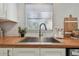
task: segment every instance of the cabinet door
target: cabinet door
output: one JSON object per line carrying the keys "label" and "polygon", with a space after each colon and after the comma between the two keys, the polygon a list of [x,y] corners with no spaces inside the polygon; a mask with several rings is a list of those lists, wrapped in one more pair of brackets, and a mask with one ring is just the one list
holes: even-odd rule
{"label": "cabinet door", "polygon": [[0,18],[5,18],[6,16],[6,10],[7,6],[6,3],[0,3]]}
{"label": "cabinet door", "polygon": [[4,56],[4,48],[0,48],[0,56]]}
{"label": "cabinet door", "polygon": [[41,48],[41,54],[39,55],[44,56],[65,56],[65,49],[63,48]]}
{"label": "cabinet door", "polygon": [[17,4],[15,3],[11,3],[7,4],[7,16],[6,14],[7,19],[14,21],[18,20],[17,19]]}
{"label": "cabinet door", "polygon": [[4,52],[3,50],[4,53],[4,56],[12,56],[12,48],[4,48]]}
{"label": "cabinet door", "polygon": [[13,48],[13,56],[38,56],[39,54],[39,48]]}

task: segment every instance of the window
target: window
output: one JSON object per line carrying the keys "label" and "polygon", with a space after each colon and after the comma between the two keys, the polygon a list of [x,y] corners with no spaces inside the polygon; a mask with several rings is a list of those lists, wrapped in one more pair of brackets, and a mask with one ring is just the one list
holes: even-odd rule
{"label": "window", "polygon": [[[25,12],[26,10],[26,25],[29,31],[30,30],[39,30],[39,26],[41,23],[45,23],[48,30],[52,30],[53,25],[52,21],[53,23],[52,19],[53,21],[53,4],[51,3],[27,3],[26,6],[25,10],[26,8]],[[42,29],[44,28],[43,26]]]}

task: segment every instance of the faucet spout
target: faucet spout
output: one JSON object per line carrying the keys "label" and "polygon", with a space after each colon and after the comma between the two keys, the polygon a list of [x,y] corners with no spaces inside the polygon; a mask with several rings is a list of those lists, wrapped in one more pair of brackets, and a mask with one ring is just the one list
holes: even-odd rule
{"label": "faucet spout", "polygon": [[46,24],[45,23],[41,23],[39,29],[39,37],[41,37],[43,35],[42,32],[41,26],[44,25],[46,31],[47,29]]}
{"label": "faucet spout", "polygon": [[47,29],[47,28],[45,23],[41,23],[40,25],[40,29],[41,31],[41,26],[44,25],[46,31]]}

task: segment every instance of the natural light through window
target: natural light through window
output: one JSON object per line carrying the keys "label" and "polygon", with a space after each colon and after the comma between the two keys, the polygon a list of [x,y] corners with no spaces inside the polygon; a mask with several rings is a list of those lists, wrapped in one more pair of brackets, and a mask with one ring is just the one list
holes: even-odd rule
{"label": "natural light through window", "polygon": [[[39,30],[39,26],[41,23],[45,23],[47,27],[48,30],[52,30],[53,25],[52,21],[53,23],[52,19],[53,21],[53,4],[51,3],[37,3],[39,4],[35,3],[27,3],[26,6],[25,10],[26,8],[26,25],[29,31],[30,30]],[[42,29],[44,28],[43,26]]]}

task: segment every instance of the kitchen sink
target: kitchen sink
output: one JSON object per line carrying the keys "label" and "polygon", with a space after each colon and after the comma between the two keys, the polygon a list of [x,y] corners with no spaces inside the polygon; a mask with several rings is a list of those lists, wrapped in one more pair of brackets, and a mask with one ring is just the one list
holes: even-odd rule
{"label": "kitchen sink", "polygon": [[29,43],[30,42],[31,43],[36,42],[37,44],[37,42],[50,43],[59,43],[61,42],[52,37],[45,37],[41,39],[40,39],[37,37],[26,37],[26,38],[20,41],[20,43]]}
{"label": "kitchen sink", "polygon": [[39,42],[39,39],[36,37],[27,37],[22,40],[19,42]]}
{"label": "kitchen sink", "polygon": [[43,39],[40,41],[45,42],[57,43],[61,43],[59,41],[52,37],[47,37]]}

